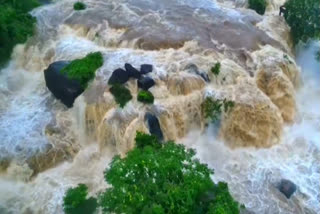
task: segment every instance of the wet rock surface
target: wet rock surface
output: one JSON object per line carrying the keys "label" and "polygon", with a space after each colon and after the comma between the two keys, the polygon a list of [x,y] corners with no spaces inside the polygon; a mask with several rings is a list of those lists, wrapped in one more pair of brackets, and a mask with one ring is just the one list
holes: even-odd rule
{"label": "wet rock surface", "polygon": [[150,77],[146,76],[141,77],[138,81],[138,87],[144,90],[147,90],[155,85],[155,81]]}
{"label": "wet rock surface", "polygon": [[109,79],[108,84],[112,85],[113,84],[123,84],[127,82],[129,80],[130,76],[129,72],[126,71],[126,70],[119,68],[115,70],[114,70],[110,78]]}
{"label": "wet rock surface", "polygon": [[293,194],[294,194],[297,189],[297,186],[291,181],[286,179],[282,179],[280,182],[280,184],[278,186],[279,191],[285,195],[286,197],[286,198],[290,199]]}
{"label": "wet rock surface", "polygon": [[71,62],[65,61],[59,61],[51,64],[44,72],[44,73],[46,84],[48,88],[56,98],[60,100],[63,104],[70,108],[72,107],[75,100],[84,90],[81,86],[76,80],[72,80],[68,78],[66,74],[61,74],[63,73],[59,72]]}
{"label": "wet rock surface", "polygon": [[150,113],[146,113],[144,119],[146,120],[149,130],[150,134],[155,135],[161,142],[163,139],[163,135],[158,118],[154,115]]}

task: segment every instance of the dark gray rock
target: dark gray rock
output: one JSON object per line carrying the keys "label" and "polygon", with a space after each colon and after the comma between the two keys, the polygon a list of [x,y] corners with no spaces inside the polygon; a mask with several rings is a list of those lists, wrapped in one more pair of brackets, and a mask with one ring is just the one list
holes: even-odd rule
{"label": "dark gray rock", "polygon": [[138,87],[144,90],[148,90],[150,88],[155,85],[155,81],[150,77],[146,76],[141,77],[138,81]]}
{"label": "dark gray rock", "polygon": [[146,74],[152,72],[153,68],[153,66],[149,64],[142,64],[140,68],[140,73],[142,74]]}
{"label": "dark gray rock", "polygon": [[129,79],[129,73],[127,71],[120,68],[119,68],[114,71],[113,72],[110,78],[109,79],[108,84],[112,85],[115,84],[122,84],[126,83]]}
{"label": "dark gray rock", "polygon": [[154,135],[155,136],[161,141],[163,140],[163,134],[161,129],[160,124],[157,117],[154,115],[150,113],[146,113],[144,118],[147,123],[149,130],[150,134]]}
{"label": "dark gray rock", "polygon": [[289,180],[283,179],[282,178],[278,187],[279,191],[282,193],[289,199],[293,194],[296,190],[297,188],[295,184]]}
{"label": "dark gray rock", "polygon": [[203,78],[204,81],[209,82],[210,82],[210,79],[207,73],[203,72],[201,72],[197,69],[199,68],[194,64],[188,64],[185,68],[184,70],[188,70],[186,71],[192,74],[198,75],[202,78]]}
{"label": "dark gray rock", "polygon": [[130,64],[129,63],[125,63],[125,69],[127,72],[130,78],[131,77],[137,79],[139,79],[141,77],[141,73],[135,68]]}
{"label": "dark gray rock", "polygon": [[60,71],[71,62],[67,61],[58,61],[49,65],[49,67],[44,71],[44,75],[46,83],[46,85],[56,98],[60,100],[63,104],[70,108],[72,107],[75,100],[84,90],[81,86],[80,83],[75,80],[72,80],[68,78],[66,74],[62,74]]}

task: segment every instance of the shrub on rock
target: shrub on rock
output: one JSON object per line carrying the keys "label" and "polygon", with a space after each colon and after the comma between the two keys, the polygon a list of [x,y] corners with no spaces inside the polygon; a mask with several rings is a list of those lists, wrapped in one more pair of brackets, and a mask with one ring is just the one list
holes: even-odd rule
{"label": "shrub on rock", "polygon": [[211,68],[211,72],[216,76],[220,73],[221,64],[219,63],[220,62],[216,63],[214,67]]}
{"label": "shrub on rock", "polygon": [[79,59],[74,60],[67,66],[60,71],[62,74],[66,74],[70,79],[75,80],[79,82],[83,89],[86,89],[88,82],[94,78],[96,70],[102,66],[103,64],[103,57],[100,51],[88,54],[85,58]]}
{"label": "shrub on rock", "polygon": [[68,214],[93,214],[97,208],[98,204],[96,199],[92,197],[87,199],[88,191],[88,190],[87,186],[83,184],[79,184],[77,187],[73,188],[69,188],[66,193],[63,200],[64,201],[63,208],[65,213]]}
{"label": "shrub on rock", "polygon": [[76,10],[82,10],[86,9],[86,5],[84,3],[80,2],[76,2],[73,7],[75,11]]}
{"label": "shrub on rock", "polygon": [[220,116],[223,110],[226,112],[232,108],[234,107],[234,102],[230,101],[225,100],[227,99],[221,100],[214,100],[213,98],[209,97],[205,99],[205,101],[201,104],[201,108],[205,118],[208,118],[213,122],[219,119]]}
{"label": "shrub on rock", "polygon": [[249,0],[249,8],[255,10],[258,14],[262,15],[266,12],[265,11],[267,4],[266,0]]}
{"label": "shrub on rock", "polygon": [[8,0],[0,0],[0,66],[2,66],[9,60],[15,45],[25,43],[28,38],[33,35],[36,19],[29,14],[28,12],[40,4],[35,0],[22,0],[18,1]]}
{"label": "shrub on rock", "polygon": [[142,90],[138,93],[137,100],[143,103],[150,104],[152,104],[154,101],[154,97],[152,93],[148,91]]}
{"label": "shrub on rock", "polygon": [[130,90],[129,90],[125,87],[124,86],[119,84],[114,84],[110,89],[110,91],[114,97],[116,102],[120,105],[121,108],[123,108],[126,104],[128,102],[132,99],[132,94],[131,96]]}

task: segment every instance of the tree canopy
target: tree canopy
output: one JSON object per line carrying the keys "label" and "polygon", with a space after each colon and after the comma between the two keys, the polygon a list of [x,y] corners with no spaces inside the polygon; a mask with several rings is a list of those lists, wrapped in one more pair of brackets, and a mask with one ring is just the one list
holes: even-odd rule
{"label": "tree canopy", "polygon": [[291,32],[294,44],[296,44],[300,41],[305,42],[309,39],[320,39],[320,0],[289,0],[285,3],[286,11],[284,15],[287,22],[291,28]]}

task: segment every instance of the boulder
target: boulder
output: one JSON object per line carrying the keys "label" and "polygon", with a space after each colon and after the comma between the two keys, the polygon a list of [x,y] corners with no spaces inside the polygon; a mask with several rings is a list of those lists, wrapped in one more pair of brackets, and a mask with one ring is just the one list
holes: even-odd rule
{"label": "boulder", "polygon": [[140,68],[140,73],[142,74],[146,74],[152,72],[153,68],[153,66],[149,64],[142,64]]}
{"label": "boulder", "polygon": [[148,125],[149,133],[155,136],[161,141],[163,140],[163,135],[158,118],[157,117],[150,113],[146,113],[144,118]]}
{"label": "boulder", "polygon": [[203,72],[201,72],[199,71],[197,66],[194,64],[189,64],[183,69],[186,70],[188,71],[186,72],[193,74],[198,75],[206,82],[210,82],[210,79],[207,73]]}
{"label": "boulder", "polygon": [[142,77],[138,80],[138,87],[144,90],[148,90],[150,88],[155,85],[155,81],[150,77],[146,76]]}
{"label": "boulder", "polygon": [[125,69],[127,72],[130,78],[131,77],[137,79],[139,79],[141,77],[141,73],[135,68],[130,64],[129,63],[125,63]]}
{"label": "boulder", "polygon": [[127,71],[120,68],[119,68],[115,70],[114,70],[110,78],[109,79],[108,84],[112,85],[115,84],[122,84],[126,83],[129,79],[130,77],[128,72]]}
{"label": "boulder", "polygon": [[278,187],[279,191],[282,193],[289,199],[296,190],[297,188],[296,186],[292,181],[284,179],[281,179],[280,183]]}
{"label": "boulder", "polygon": [[71,62],[65,61],[58,61],[49,65],[49,66],[44,72],[45,79],[46,83],[46,85],[48,88],[53,94],[57,99],[61,100],[61,102],[69,108],[71,108],[72,107],[75,100],[84,90],[78,81],[69,79],[66,74],[62,74],[60,71]]}

